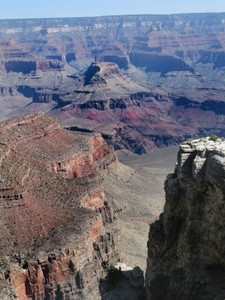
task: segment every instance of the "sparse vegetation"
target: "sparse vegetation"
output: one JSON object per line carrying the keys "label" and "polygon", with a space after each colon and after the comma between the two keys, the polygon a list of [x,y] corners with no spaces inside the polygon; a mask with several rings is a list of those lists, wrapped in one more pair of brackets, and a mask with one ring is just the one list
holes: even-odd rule
{"label": "sparse vegetation", "polygon": [[209,139],[211,141],[212,141],[216,142],[218,138],[219,137],[215,135],[211,135]]}
{"label": "sparse vegetation", "polygon": [[102,266],[104,269],[106,273],[106,276],[104,280],[110,287],[115,287],[115,286],[119,281],[122,275],[122,274],[121,270],[119,270],[112,264],[107,263],[109,262],[103,262]]}

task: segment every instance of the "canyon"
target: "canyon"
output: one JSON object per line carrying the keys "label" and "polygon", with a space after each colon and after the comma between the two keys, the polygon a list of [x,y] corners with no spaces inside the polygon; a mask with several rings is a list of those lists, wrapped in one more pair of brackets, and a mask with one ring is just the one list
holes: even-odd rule
{"label": "canyon", "polygon": [[[213,140],[214,134],[224,138],[225,110],[225,91],[224,87],[225,69],[225,13],[209,14],[187,14],[160,16],[149,15],[117,16],[83,18],[8,20],[0,20],[0,214],[1,218],[0,249],[0,298],[6,300],[17,298],[21,300],[36,299],[117,299],[121,290],[105,291],[101,284],[105,275],[104,264],[118,261],[145,269],[147,255],[146,287],[147,299],[224,299],[223,227],[224,139]],[[178,144],[185,141],[180,147],[177,164],[173,174],[168,175],[165,183],[166,201],[164,211],[156,221],[164,205],[163,180],[173,168]],[[127,285],[127,278],[121,280],[128,290],[127,299],[137,299],[144,291]],[[136,273],[143,275],[137,267],[124,273],[131,278]],[[148,239],[148,254],[145,246]],[[152,223],[148,237],[149,223]],[[212,135],[211,139],[202,137]]]}
{"label": "canyon", "polygon": [[224,109],[225,41],[224,37],[225,25],[225,13],[201,14],[118,16],[84,18],[9,20],[0,20],[0,94],[1,108],[0,119],[4,120],[15,115],[42,111],[58,118],[62,125],[73,130],[100,132],[107,141],[117,149],[126,149],[139,154],[148,153],[160,147],[179,143],[186,139],[213,134],[224,136]]}

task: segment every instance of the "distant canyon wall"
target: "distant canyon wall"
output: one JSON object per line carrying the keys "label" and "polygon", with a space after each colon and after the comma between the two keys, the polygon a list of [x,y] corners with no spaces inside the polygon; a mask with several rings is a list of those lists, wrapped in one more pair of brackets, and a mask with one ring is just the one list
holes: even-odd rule
{"label": "distant canyon wall", "polygon": [[[127,69],[130,62],[137,67],[144,67],[148,71],[160,72],[164,74],[170,71],[194,71],[194,63],[212,63],[216,69],[224,66],[224,51],[225,41],[223,33],[225,28],[225,14],[194,14],[161,16],[151,15],[129,16],[118,16],[83,18],[12,20],[0,20],[0,34],[1,60],[6,60],[6,70],[17,71],[23,67],[16,60],[30,57],[48,60],[57,61],[58,66],[53,63],[52,68],[59,68],[61,64],[77,61],[88,58],[114,62],[118,64],[120,68]],[[24,66],[24,71],[34,70],[31,60],[29,67],[27,62]],[[39,62],[40,70],[44,67]]]}

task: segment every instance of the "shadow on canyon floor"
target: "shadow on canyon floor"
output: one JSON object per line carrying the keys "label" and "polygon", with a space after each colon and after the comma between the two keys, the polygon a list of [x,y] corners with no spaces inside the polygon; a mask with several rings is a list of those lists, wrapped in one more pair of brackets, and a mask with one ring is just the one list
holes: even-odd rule
{"label": "shadow on canyon floor", "polygon": [[121,261],[126,264],[133,267],[137,265],[144,271],[146,267],[147,247],[149,225],[156,220],[163,209],[165,199],[164,184],[167,174],[173,172],[176,160],[177,146],[172,146],[166,148],[158,149],[156,152],[140,156],[124,150],[117,151],[120,163],[119,162],[114,172],[113,169],[105,180],[104,185],[107,199],[109,200],[113,207],[117,220],[113,225],[114,226],[117,249],[120,255]]}
{"label": "shadow on canyon floor", "polygon": [[116,267],[112,265],[108,265],[106,272],[106,277],[100,282],[99,286],[99,290],[102,298],[100,299],[105,300],[146,300],[146,295],[144,287],[144,280],[143,271],[137,266],[133,268],[128,267],[124,264],[118,263]]}

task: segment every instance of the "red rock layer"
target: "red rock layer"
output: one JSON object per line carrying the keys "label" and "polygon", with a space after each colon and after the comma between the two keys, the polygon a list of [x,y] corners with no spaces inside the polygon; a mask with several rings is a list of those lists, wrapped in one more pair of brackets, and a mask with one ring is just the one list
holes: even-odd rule
{"label": "red rock layer", "polygon": [[113,148],[107,145],[99,134],[95,135],[75,133],[62,129],[57,121],[43,114],[38,114],[12,119],[0,124],[0,207],[1,229],[0,237],[1,241],[0,252],[0,279],[10,285],[20,300],[35,299],[65,299],[78,299],[83,295],[93,295],[98,298],[98,281],[103,274],[101,263],[108,260],[116,252],[112,234],[106,231],[104,225],[113,220],[112,210],[106,198],[101,183],[101,172],[115,162],[116,158]]}
{"label": "red rock layer", "polygon": [[[91,138],[90,143],[90,151],[84,151],[84,153],[76,153],[73,157],[73,155],[65,160],[61,160],[57,162],[53,162],[50,166],[50,170],[54,173],[61,173],[68,177],[68,178],[72,178],[81,177],[85,175],[91,177],[96,176],[96,172],[100,169],[105,169],[109,165],[115,161],[116,159],[115,155],[110,155],[112,152],[112,147],[109,147],[107,143],[103,139],[100,134]],[[101,160],[104,160],[105,163],[102,165]],[[97,167],[98,162],[100,161],[100,163]]]}

